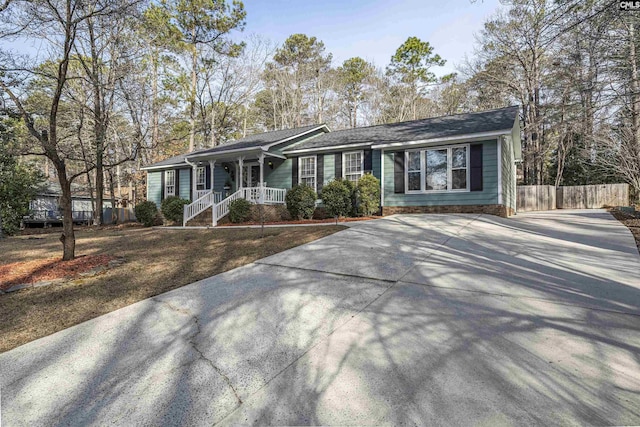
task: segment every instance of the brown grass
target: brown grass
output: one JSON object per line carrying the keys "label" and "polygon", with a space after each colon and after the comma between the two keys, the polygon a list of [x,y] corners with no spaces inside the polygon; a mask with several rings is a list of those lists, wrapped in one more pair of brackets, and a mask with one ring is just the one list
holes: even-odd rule
{"label": "brown grass", "polygon": [[[340,226],[320,226],[316,227],[265,228],[265,238],[260,240],[260,229],[166,230],[133,228],[95,229],[77,231],[76,255],[106,255],[125,258],[126,264],[108,270],[99,276],[70,280],[64,283],[18,291],[0,296],[0,353],[18,346],[136,302],[252,262],[256,260],[334,233],[346,227]],[[35,237],[21,236],[0,240],[1,263],[6,264],[51,258],[62,254],[58,233]]]}

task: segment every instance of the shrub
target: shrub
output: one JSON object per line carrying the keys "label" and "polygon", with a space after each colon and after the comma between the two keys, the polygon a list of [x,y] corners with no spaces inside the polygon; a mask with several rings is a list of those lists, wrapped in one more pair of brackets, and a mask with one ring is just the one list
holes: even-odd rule
{"label": "shrub", "polygon": [[366,216],[370,216],[378,211],[380,206],[380,182],[376,177],[371,174],[364,174],[359,180],[357,186],[358,212],[359,213]]}
{"label": "shrub", "polygon": [[358,204],[356,186],[352,181],[346,179],[340,178],[345,186],[349,191],[350,196],[350,200],[349,211],[346,215],[353,217],[357,215],[357,206]]}
{"label": "shrub", "polygon": [[229,204],[229,218],[231,222],[236,223],[245,222],[249,218],[251,211],[251,204],[248,200],[244,199],[236,199]]}
{"label": "shrub", "polygon": [[190,201],[186,199],[182,199],[176,196],[169,196],[163,200],[161,204],[161,211],[164,217],[168,220],[175,222],[181,222],[183,219],[184,209],[184,205],[190,204]]}
{"label": "shrub", "polygon": [[155,203],[151,201],[140,202],[134,209],[137,220],[143,224],[144,226],[149,227],[153,225],[158,212],[157,207]]}
{"label": "shrub", "polygon": [[310,186],[304,185],[296,185],[286,193],[286,201],[287,209],[293,219],[311,219],[315,208],[315,204],[317,196],[314,190]]}
{"label": "shrub", "polygon": [[322,188],[322,198],[324,206],[328,214],[333,217],[347,216],[350,213],[352,204],[351,201],[352,192],[350,186],[345,182],[349,182],[341,179],[334,179]]}

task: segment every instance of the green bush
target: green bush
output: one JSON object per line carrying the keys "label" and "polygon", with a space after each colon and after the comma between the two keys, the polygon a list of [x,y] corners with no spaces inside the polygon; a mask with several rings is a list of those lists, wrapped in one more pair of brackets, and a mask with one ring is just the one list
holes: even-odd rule
{"label": "green bush", "polygon": [[293,219],[311,219],[315,208],[315,204],[317,196],[314,190],[310,186],[304,185],[296,185],[286,193],[286,201],[287,209]]}
{"label": "green bush", "polygon": [[323,187],[322,192],[322,198],[324,206],[328,214],[333,217],[347,216],[351,213],[352,199],[352,193],[350,185],[345,180],[339,179],[333,180]]}
{"label": "green bush", "polygon": [[357,216],[358,197],[357,188],[355,184],[351,181],[346,179],[342,179],[344,184],[348,188],[350,195],[350,205],[349,209],[348,216],[354,217]]}
{"label": "green bush", "polygon": [[244,222],[249,218],[251,211],[251,204],[248,200],[244,199],[236,199],[229,204],[229,218],[231,222],[235,223],[239,223]]}
{"label": "green bush", "polygon": [[175,222],[182,222],[184,215],[184,206],[190,203],[190,201],[186,199],[182,199],[176,196],[169,196],[163,200],[161,204],[161,211],[164,217],[168,220]]}
{"label": "green bush", "polygon": [[357,186],[358,213],[365,216],[369,216],[377,212],[380,206],[380,182],[376,177],[371,174],[364,174],[359,180]]}
{"label": "green bush", "polygon": [[149,227],[153,225],[158,212],[157,207],[155,203],[151,201],[140,202],[134,209],[137,221],[142,223],[144,226]]}

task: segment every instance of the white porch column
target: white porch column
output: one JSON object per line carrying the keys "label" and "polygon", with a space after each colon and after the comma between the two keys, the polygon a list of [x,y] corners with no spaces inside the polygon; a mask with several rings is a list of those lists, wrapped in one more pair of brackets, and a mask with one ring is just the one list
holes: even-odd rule
{"label": "white porch column", "polygon": [[239,157],[238,159],[239,171],[239,175],[238,188],[241,189],[243,188],[243,165],[244,157]]}
{"label": "white porch column", "polygon": [[195,201],[197,198],[197,172],[198,166],[195,162],[192,166],[192,199],[190,200]]}
{"label": "white porch column", "polygon": [[264,196],[265,192],[264,185],[264,157],[265,157],[264,153],[260,153],[259,157],[258,158],[260,173],[259,184],[260,190],[259,202],[260,204],[264,204]]}
{"label": "white porch column", "polygon": [[209,160],[210,169],[210,173],[211,179],[210,178],[211,186],[210,191],[213,192],[214,188],[214,169],[216,162],[216,160]]}

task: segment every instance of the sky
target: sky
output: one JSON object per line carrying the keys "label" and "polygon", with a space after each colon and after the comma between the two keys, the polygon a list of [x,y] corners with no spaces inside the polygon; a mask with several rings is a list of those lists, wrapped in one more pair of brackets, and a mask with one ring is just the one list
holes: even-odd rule
{"label": "sky", "polygon": [[[499,0],[452,0],[446,1],[420,0],[243,0],[247,16],[244,34],[234,34],[233,39],[240,39],[249,34],[261,35],[280,46],[291,34],[300,33],[315,37],[324,42],[327,52],[333,53],[334,65],[340,65],[343,61],[352,57],[359,56],[382,68],[386,67],[396,50],[408,37],[415,36],[430,43],[434,47],[434,51],[447,61],[446,65],[432,70],[439,76],[456,71],[456,67],[464,61],[466,55],[471,56],[474,48],[474,34],[479,32],[487,18],[499,9]],[[9,44],[12,48],[35,53],[41,48],[41,41],[19,40]]]}
{"label": "sky", "polygon": [[327,50],[334,55],[334,65],[338,65],[348,58],[359,56],[374,63],[379,67],[385,67],[397,48],[411,35],[431,43],[436,53],[448,61],[446,65],[433,70],[438,76],[456,71],[456,66],[462,63],[466,55],[472,56],[474,44],[474,34],[480,31],[486,19],[499,9],[499,0],[454,0],[444,1],[422,0],[369,1],[363,0],[268,0],[243,0],[247,13],[245,33],[254,33],[264,36],[279,45],[291,34],[302,33],[316,37],[324,42]]}

